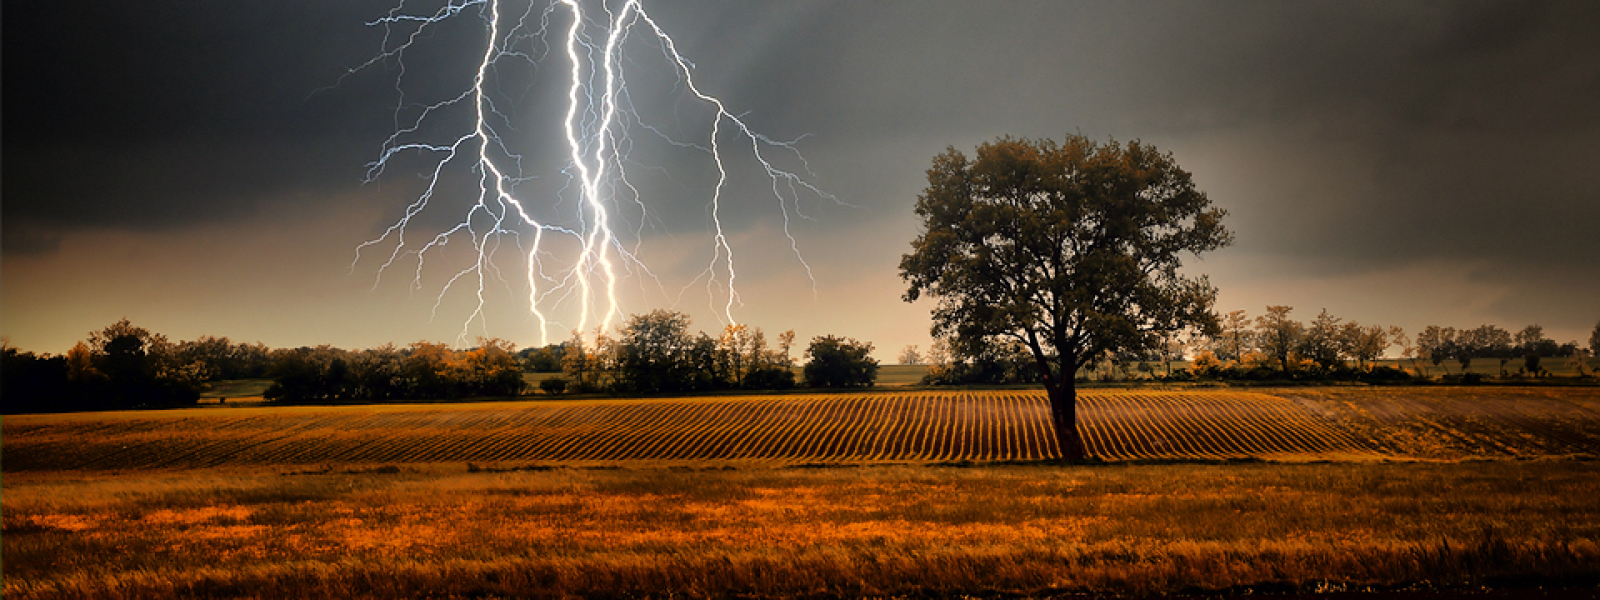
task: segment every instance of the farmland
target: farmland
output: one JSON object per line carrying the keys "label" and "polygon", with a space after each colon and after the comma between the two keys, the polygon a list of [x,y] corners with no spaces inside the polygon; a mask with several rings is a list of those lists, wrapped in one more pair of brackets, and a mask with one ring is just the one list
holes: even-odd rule
{"label": "farmland", "polygon": [[1593,388],[1354,388],[1231,390],[1098,389],[1081,395],[1081,428],[1098,465],[1058,467],[1042,393],[1028,390],[940,391],[893,389],[869,393],[360,406],[216,407],[165,411],[8,416],[3,420],[4,597],[293,597],[754,595],[763,596],[1146,594],[1209,591],[1457,590],[1487,586],[1556,586],[1572,597],[1591,595],[1600,579],[1600,462],[1600,391]]}
{"label": "farmland", "polygon": [[[815,463],[872,463],[1047,460],[1060,455],[1049,429],[1047,400],[1039,391],[893,391],[876,393],[436,405],[203,408],[167,411],[7,417],[4,422],[4,470],[184,469],[238,465],[385,464],[447,462],[592,465],[626,463],[745,466],[778,466]],[[1309,388],[1259,391],[1092,390],[1080,395],[1081,427],[1090,455],[1108,461],[1265,459],[1274,461],[1479,458],[1590,455],[1600,446],[1600,391],[1592,388]]]}

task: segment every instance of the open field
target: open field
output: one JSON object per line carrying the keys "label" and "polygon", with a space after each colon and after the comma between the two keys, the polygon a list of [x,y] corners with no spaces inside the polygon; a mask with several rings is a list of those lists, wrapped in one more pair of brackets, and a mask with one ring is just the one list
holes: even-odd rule
{"label": "open field", "polygon": [[214,403],[219,399],[237,399],[242,398],[259,399],[272,383],[271,379],[242,379],[222,382],[215,384],[208,389],[202,392],[200,396],[203,403],[207,401]]}
{"label": "open field", "polygon": [[4,500],[4,594],[5,598],[228,596],[279,598],[461,596],[813,596],[1108,593],[1137,594],[1211,590],[1300,592],[1402,588],[1476,590],[1483,586],[1559,586],[1574,598],[1593,595],[1600,570],[1600,463],[1569,461],[1494,461],[1488,462],[1085,466],[870,466],[823,469],[467,471],[442,465],[312,472],[266,467],[132,473],[7,473]]}
{"label": "open field", "polygon": [[6,416],[0,424],[3,597],[302,597],[750,595],[808,596],[1316,591],[1556,586],[1566,598],[1600,594],[1600,412],[1600,388],[1347,387],[1232,390],[1089,390],[1081,396],[1081,429],[1100,465],[1056,467],[1042,392],[884,390],[853,394],[313,407],[216,407],[162,411]]}
{"label": "open field", "polygon": [[[872,463],[1045,460],[1060,456],[1048,424],[1047,401],[1041,391],[888,391],[852,394],[451,404],[202,408],[181,410],[8,416],[3,422],[4,471],[100,469],[200,468],[233,465],[384,464],[450,462],[587,465],[633,463],[676,465],[781,466],[802,463]],[[1378,388],[1358,387],[1237,391],[1087,390],[1080,395],[1081,428],[1090,454],[1107,461],[1264,459],[1277,461],[1483,458],[1594,455],[1600,446],[1600,388]]]}

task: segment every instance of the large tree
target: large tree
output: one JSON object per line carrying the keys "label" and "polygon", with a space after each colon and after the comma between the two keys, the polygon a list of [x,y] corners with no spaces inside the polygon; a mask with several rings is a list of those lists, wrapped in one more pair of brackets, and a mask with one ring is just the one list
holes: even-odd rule
{"label": "large tree", "polygon": [[1025,344],[1038,366],[1051,403],[1054,430],[1065,461],[1081,460],[1085,452],[1076,425],[1075,371],[1106,353],[1151,348],[1166,334],[1194,327],[1214,333],[1217,319],[1211,310],[1216,291],[1206,279],[1179,275],[1183,255],[1212,251],[1232,241],[1221,221],[1225,211],[1215,208],[1170,155],[1142,142],[1100,144],[1078,135],[1061,142],[1004,138],[979,146],[973,159],[952,148],[935,158],[915,209],[924,229],[900,264],[901,277],[910,284],[904,300],[934,297],[933,334],[948,339],[957,355],[978,356],[986,346],[1010,339]]}

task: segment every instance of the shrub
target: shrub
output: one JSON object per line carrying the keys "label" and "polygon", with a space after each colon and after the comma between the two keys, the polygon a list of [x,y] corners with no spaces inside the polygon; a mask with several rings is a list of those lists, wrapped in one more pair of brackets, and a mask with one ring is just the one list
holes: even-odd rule
{"label": "shrub", "polygon": [[1391,382],[1400,381],[1405,381],[1411,379],[1411,375],[1402,369],[1385,366],[1374,366],[1359,375],[1359,379],[1363,381]]}
{"label": "shrub", "polygon": [[771,390],[781,390],[793,388],[796,382],[796,375],[791,369],[779,366],[765,366],[753,369],[746,374],[744,384],[746,389]]}
{"label": "shrub", "polygon": [[559,395],[564,394],[568,386],[568,380],[562,377],[552,377],[541,380],[538,385],[541,390],[546,393],[552,395]]}

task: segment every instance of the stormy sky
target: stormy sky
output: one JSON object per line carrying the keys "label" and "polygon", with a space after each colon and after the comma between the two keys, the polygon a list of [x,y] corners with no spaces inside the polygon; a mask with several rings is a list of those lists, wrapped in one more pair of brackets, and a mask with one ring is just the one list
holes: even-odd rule
{"label": "stormy sky", "polygon": [[[769,331],[845,335],[873,342],[886,360],[907,344],[928,345],[928,303],[904,304],[896,265],[919,230],[911,210],[933,156],[952,146],[964,151],[996,137],[1138,139],[1171,153],[1227,216],[1236,244],[1185,264],[1220,287],[1219,311],[1289,304],[1303,321],[1324,309],[1347,320],[1405,327],[1539,324],[1557,341],[1586,340],[1600,312],[1600,106],[1600,4],[1585,2],[692,2],[645,5],[694,68],[695,83],[772,140],[793,140],[806,162],[775,153],[826,193],[776,201],[747,156],[734,160],[723,224],[739,270],[736,318]],[[394,2],[281,0],[124,2],[8,3],[3,13],[3,173],[0,177],[0,330],[23,349],[57,353],[121,317],[177,340],[214,335],[278,346],[329,344],[351,348],[457,338],[464,331],[530,345],[540,342],[511,236],[481,318],[473,319],[470,288],[439,292],[468,259],[459,241],[431,255],[422,276],[406,255],[379,277],[386,249],[355,250],[401,218],[425,187],[428,162],[408,154],[369,179],[386,139],[426,105],[468,90],[483,47],[484,21],[476,7],[426,34],[405,56],[352,71],[396,43],[369,23],[391,13]],[[621,208],[631,243],[656,277],[626,282],[624,313],[670,308],[689,312],[700,330],[719,331],[714,294],[698,276],[712,258],[705,153],[672,147],[634,126],[640,140],[635,163],[647,213]],[[495,75],[495,94],[526,179],[520,192],[556,208],[572,201],[559,139],[568,64],[554,51],[536,61],[504,60]],[[660,52],[640,39],[629,58],[640,121],[681,140],[699,135],[704,107],[685,100]],[[413,239],[426,239],[457,220],[474,195],[466,171],[448,176],[434,208],[411,223]],[[431,119],[423,133],[447,141],[470,122],[454,113]],[[400,12],[431,15],[436,5],[412,1]],[[799,257],[783,235],[786,212]],[[573,317],[556,314],[554,328],[573,326]]]}

